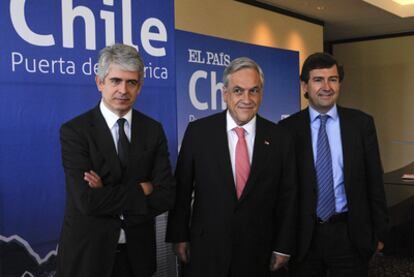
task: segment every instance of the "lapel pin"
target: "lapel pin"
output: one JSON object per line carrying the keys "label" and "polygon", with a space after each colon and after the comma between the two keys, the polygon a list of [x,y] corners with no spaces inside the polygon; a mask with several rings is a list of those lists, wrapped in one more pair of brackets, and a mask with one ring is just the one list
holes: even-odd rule
{"label": "lapel pin", "polygon": [[264,142],[265,145],[270,145],[270,142],[266,140]]}

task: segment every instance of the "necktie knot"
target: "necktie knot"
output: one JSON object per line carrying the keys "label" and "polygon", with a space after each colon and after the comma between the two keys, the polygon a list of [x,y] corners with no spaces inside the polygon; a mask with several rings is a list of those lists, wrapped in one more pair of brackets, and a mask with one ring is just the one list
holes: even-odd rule
{"label": "necktie knot", "polygon": [[241,127],[235,127],[233,130],[235,131],[239,139],[244,139],[245,135],[245,129]]}
{"label": "necktie knot", "polygon": [[329,115],[325,114],[320,114],[318,117],[320,118],[321,126],[326,126],[326,123],[329,117]]}
{"label": "necktie knot", "polygon": [[124,126],[124,123],[125,125],[126,119],[124,118],[119,118],[117,121],[117,123],[120,129],[122,128],[123,130]]}

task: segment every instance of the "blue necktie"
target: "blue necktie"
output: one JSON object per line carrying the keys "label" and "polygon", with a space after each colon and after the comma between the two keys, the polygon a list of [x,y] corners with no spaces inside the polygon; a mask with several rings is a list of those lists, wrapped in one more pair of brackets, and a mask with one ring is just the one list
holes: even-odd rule
{"label": "blue necktie", "polygon": [[317,216],[323,221],[328,220],[335,212],[335,199],[333,185],[333,178],[332,161],[328,138],[326,131],[326,123],[329,117],[328,115],[319,115],[320,121],[320,127],[318,132],[317,149],[316,172],[317,175],[318,191]]}

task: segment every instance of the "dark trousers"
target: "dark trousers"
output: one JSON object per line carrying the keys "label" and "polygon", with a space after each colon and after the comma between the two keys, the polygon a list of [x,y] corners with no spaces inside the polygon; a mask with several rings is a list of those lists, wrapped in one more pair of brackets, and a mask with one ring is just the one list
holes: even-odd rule
{"label": "dark trousers", "polygon": [[346,219],[337,222],[329,223],[316,223],[315,231],[311,245],[307,255],[303,261],[291,263],[289,270],[292,277],[323,277],[327,276],[332,277],[368,277],[368,260],[361,258],[357,251],[352,245],[349,238]]}
{"label": "dark trousers", "polygon": [[[288,277],[288,270],[285,268],[281,268],[275,271],[270,271],[269,269],[268,275],[264,276],[259,276],[262,277]],[[227,276],[230,277],[238,277],[237,275],[233,274],[232,273],[230,270]]]}
{"label": "dark trousers", "polygon": [[113,270],[111,277],[135,277],[133,273],[127,253],[127,248],[126,244],[119,244],[117,248]]}

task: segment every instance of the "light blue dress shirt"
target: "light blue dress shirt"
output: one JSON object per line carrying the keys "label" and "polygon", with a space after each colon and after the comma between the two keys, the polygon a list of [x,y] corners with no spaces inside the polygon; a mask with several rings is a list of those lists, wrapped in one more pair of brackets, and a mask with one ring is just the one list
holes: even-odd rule
{"label": "light blue dress shirt", "polygon": [[[344,184],[343,161],[342,142],[341,138],[340,121],[337,111],[336,104],[326,113],[329,117],[326,123],[326,128],[332,159],[333,176],[334,182],[335,205],[336,213],[347,212],[347,202]],[[314,162],[316,166],[317,143],[319,127],[320,127],[320,119],[317,117],[321,114],[310,106],[309,107],[310,119],[311,127],[312,143]]]}

